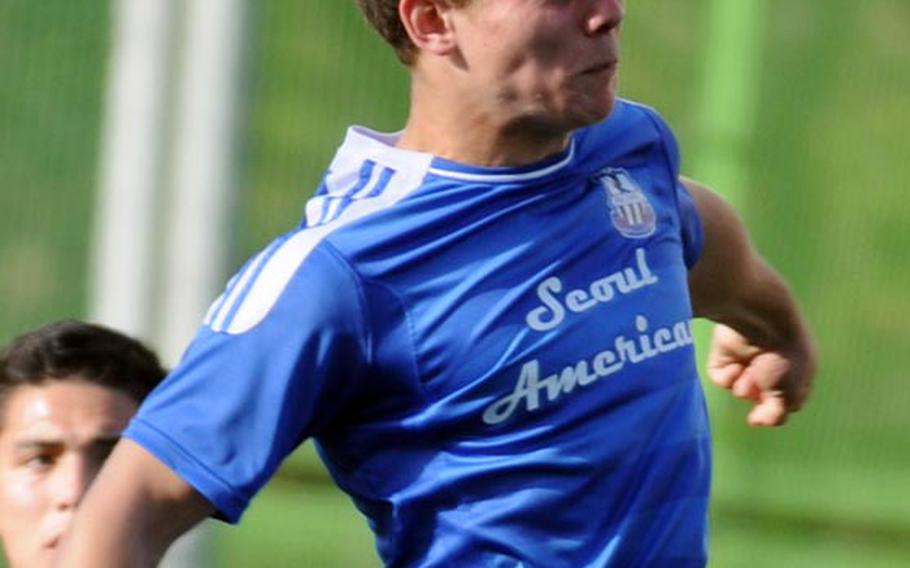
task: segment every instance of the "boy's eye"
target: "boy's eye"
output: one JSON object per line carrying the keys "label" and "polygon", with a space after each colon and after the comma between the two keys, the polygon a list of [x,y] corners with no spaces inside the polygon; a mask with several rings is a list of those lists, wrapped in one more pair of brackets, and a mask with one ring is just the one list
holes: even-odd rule
{"label": "boy's eye", "polygon": [[44,471],[52,466],[55,462],[55,458],[53,455],[45,454],[39,454],[27,458],[24,465],[30,470],[38,472]]}

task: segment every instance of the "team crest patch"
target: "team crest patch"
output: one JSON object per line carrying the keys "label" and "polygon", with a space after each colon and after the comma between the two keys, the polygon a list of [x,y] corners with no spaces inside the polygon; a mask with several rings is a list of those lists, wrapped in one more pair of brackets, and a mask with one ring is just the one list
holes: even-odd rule
{"label": "team crest patch", "polygon": [[599,173],[596,179],[601,183],[605,191],[609,206],[612,222],[615,228],[625,237],[639,239],[647,237],[653,234],[656,228],[656,218],[655,211],[640,187],[626,170],[619,168],[606,168]]}

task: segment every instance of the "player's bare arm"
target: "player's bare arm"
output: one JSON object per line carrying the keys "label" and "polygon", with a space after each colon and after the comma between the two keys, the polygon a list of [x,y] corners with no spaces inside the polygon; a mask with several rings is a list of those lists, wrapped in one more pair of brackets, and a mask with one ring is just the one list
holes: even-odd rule
{"label": "player's bare arm", "polygon": [[816,368],[816,354],[813,339],[786,283],[756,252],[739,217],[729,204],[709,189],[691,180],[682,178],[683,182],[695,201],[704,229],[704,246],[701,258],[689,274],[690,292],[695,316],[708,318],[718,323],[714,331],[708,359],[708,373],[713,383],[730,390],[737,397],[755,403],[747,419],[751,426],[776,426],[784,423],[789,413],[798,410],[806,400]]}
{"label": "player's bare arm", "polygon": [[213,512],[214,508],[189,485],[139,445],[124,438],[117,446],[100,473],[97,481],[87,495],[78,512],[74,526],[58,566],[67,568],[84,567],[135,567],[155,566],[173,541]]}

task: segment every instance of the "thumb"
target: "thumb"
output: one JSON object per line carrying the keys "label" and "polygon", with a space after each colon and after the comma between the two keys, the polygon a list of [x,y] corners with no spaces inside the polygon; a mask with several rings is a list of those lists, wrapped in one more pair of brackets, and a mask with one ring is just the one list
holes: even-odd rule
{"label": "thumb", "polygon": [[786,404],[781,392],[771,392],[767,393],[762,393],[760,402],[755,405],[749,413],[747,420],[749,425],[755,427],[766,427],[783,425],[786,421],[788,413]]}

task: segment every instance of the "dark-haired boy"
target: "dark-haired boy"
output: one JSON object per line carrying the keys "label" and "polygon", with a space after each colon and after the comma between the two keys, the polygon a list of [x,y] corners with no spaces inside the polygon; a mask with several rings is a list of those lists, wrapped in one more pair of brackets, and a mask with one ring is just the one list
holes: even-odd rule
{"label": "dark-haired boy", "polygon": [[164,376],[165,372],[154,353],[137,341],[108,328],[75,321],[63,321],[46,326],[18,337],[0,354],[0,540],[12,568],[44,568],[52,565],[62,540],[69,528],[77,505],[140,403]]}

